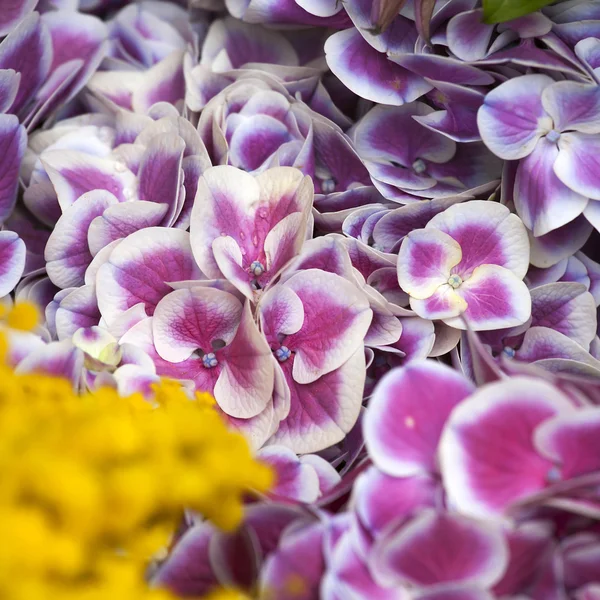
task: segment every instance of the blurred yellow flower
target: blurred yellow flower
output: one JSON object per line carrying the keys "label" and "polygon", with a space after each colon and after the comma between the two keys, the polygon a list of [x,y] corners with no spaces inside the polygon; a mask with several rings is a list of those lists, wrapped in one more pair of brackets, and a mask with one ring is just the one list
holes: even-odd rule
{"label": "blurred yellow flower", "polygon": [[[38,374],[18,375],[0,363],[0,533],[0,598],[7,600],[138,600],[165,600],[170,597],[165,590],[150,590],[144,582],[144,572],[153,554],[166,546],[186,507],[203,515],[224,529],[236,528],[242,516],[242,497],[251,490],[264,493],[272,485],[273,474],[269,468],[254,459],[244,437],[229,430],[214,408],[214,399],[203,393],[190,398],[178,383],[164,380],[156,386],[152,404],[139,395],[122,398],[111,388],[78,395],[66,381]],[[36,326],[31,315],[17,305],[4,319],[5,323]],[[243,598],[226,590],[219,600]],[[0,333],[0,350],[5,344]]]}

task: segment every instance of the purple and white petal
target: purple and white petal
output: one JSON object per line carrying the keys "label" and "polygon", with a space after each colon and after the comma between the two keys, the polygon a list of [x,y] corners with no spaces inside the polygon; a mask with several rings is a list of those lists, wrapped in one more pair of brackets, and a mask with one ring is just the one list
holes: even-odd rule
{"label": "purple and white petal", "polygon": [[459,316],[467,310],[468,305],[462,296],[458,294],[454,288],[448,284],[444,284],[438,288],[434,294],[425,300],[421,300],[414,298],[410,298],[410,308],[420,317],[427,320],[446,319],[451,319]]}
{"label": "purple and white petal", "polygon": [[101,216],[109,206],[118,204],[118,201],[112,193],[100,189],[82,194],[72,205],[66,207],[49,238],[44,253],[47,273],[53,283],[59,287],[64,288],[83,285],[85,272],[93,258],[88,245],[88,230],[92,221]]}
{"label": "purple and white petal", "polygon": [[352,91],[361,97],[378,103],[398,106],[415,100],[430,90],[432,86],[420,76],[393,62],[384,54],[377,51],[362,37],[358,30],[353,28],[333,34],[324,45],[328,66],[337,77]]}
{"label": "purple and white petal", "polygon": [[96,280],[99,307],[103,317],[109,325],[123,312],[140,302],[144,304],[147,315],[152,315],[158,302],[172,290],[168,282],[204,279],[192,256],[189,233],[180,230],[154,227],[135,232],[119,243],[111,253],[107,262],[100,267],[97,273]]}
{"label": "purple and white petal", "polygon": [[573,130],[590,134],[600,133],[599,119],[600,115],[600,93],[597,85],[588,85],[573,81],[559,81],[545,89],[542,95],[542,103],[546,112],[552,117],[555,131]]}
{"label": "purple and white petal", "polygon": [[304,311],[304,320],[300,330],[286,337],[285,344],[296,351],[292,376],[297,383],[304,384],[314,382],[320,377],[335,370],[348,360],[362,344],[372,318],[372,314],[367,296],[357,287],[339,276],[312,269],[295,274],[284,284],[301,299]]}
{"label": "purple and white petal", "polygon": [[[572,221],[582,213],[588,203],[588,198],[582,195],[561,181],[557,175],[556,166],[566,154],[562,150],[546,138],[540,140],[534,150],[519,163],[514,188],[514,201],[517,212],[525,224],[533,233],[537,237],[548,233]],[[562,134],[561,141],[566,134]]]}
{"label": "purple and white petal", "polygon": [[525,283],[516,277],[514,273],[503,267],[491,264],[487,264],[476,268],[469,279],[461,283],[455,291],[465,302],[467,307],[460,318],[444,319],[445,324],[461,329],[466,329],[468,324],[474,331],[482,331],[500,329],[521,325],[527,321],[531,314],[531,295]]}
{"label": "purple and white petal", "polygon": [[384,376],[377,386],[370,400],[364,421],[364,435],[367,448],[375,465],[383,472],[398,477],[437,472],[436,458],[438,442],[445,423],[455,406],[471,394],[475,388],[471,382],[454,370],[433,361],[415,361]]}
{"label": "purple and white petal", "polygon": [[493,202],[475,200],[453,205],[432,217],[426,226],[426,230],[437,229],[449,235],[460,245],[462,252],[462,261],[452,270],[464,279],[470,276],[474,269],[481,265],[498,265],[509,270],[521,279],[525,276],[529,265],[529,243],[526,230],[520,219],[501,204]]}
{"label": "purple and white petal", "polygon": [[0,224],[4,222],[11,214],[15,206],[19,179],[19,168],[27,146],[27,136],[24,127],[20,125],[17,117],[13,115],[0,115],[0,154],[3,158],[0,167]]}
{"label": "purple and white petal", "polygon": [[59,340],[70,339],[77,330],[81,328],[90,328],[98,325],[101,316],[97,304],[94,286],[90,285],[84,285],[71,291],[65,297],[61,299],[55,314],[55,322],[56,334]]}
{"label": "purple and white petal", "polygon": [[26,260],[26,246],[22,239],[14,232],[5,230],[0,232],[0,298],[5,296],[11,292],[19,282],[23,274]]}
{"label": "purple and white petal", "polygon": [[301,454],[317,452],[342,440],[355,424],[360,412],[365,375],[365,356],[362,346],[339,368],[308,384],[298,384],[292,376],[292,368],[288,366],[289,362],[282,364],[282,370],[291,393],[291,401],[289,415],[279,423],[279,428],[271,439],[271,443],[284,445],[297,453]]}
{"label": "purple and white petal", "polygon": [[405,236],[399,251],[397,267],[400,287],[414,299],[424,300],[431,297],[442,285],[447,284],[452,272],[452,268],[457,266],[464,259],[460,244],[446,233],[436,229],[420,229],[411,232]]}
{"label": "purple and white petal", "polygon": [[387,585],[411,584],[420,587],[425,587],[448,583],[460,583],[490,587],[500,579],[508,563],[509,555],[507,545],[499,527],[454,514],[427,510],[404,526],[389,532],[376,542],[369,562],[377,580]]}
{"label": "purple and white petal", "polygon": [[554,463],[538,453],[533,442],[533,434],[538,425],[557,414],[568,412],[573,409],[569,399],[545,381],[521,377],[487,384],[458,406],[450,416],[440,442],[440,465],[445,488],[452,506],[462,513],[482,517],[501,516],[513,504],[545,488],[553,471]]}
{"label": "purple and white petal", "polygon": [[515,160],[526,157],[533,151],[541,136],[552,129],[552,121],[542,105],[542,92],[554,82],[551,78],[545,75],[527,75],[509,80],[486,95],[484,102],[478,113],[478,125],[483,141],[494,154],[506,160]]}
{"label": "purple and white petal", "polygon": [[568,188],[581,195],[595,200],[600,200],[600,165],[597,158],[600,147],[600,136],[574,132],[561,133],[558,143],[559,152],[554,164],[554,171],[557,176]]}

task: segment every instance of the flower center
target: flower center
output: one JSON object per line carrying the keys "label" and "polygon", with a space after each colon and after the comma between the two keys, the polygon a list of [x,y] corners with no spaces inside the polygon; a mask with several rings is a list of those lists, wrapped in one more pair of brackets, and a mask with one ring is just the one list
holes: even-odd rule
{"label": "flower center", "polygon": [[279,362],[284,362],[290,358],[291,354],[291,353],[290,349],[285,346],[280,346],[277,350],[273,351],[275,356]]}
{"label": "flower center", "polygon": [[547,133],[546,138],[549,142],[553,143],[557,143],[561,137],[561,133],[553,129]]}
{"label": "flower center", "polygon": [[204,367],[207,368],[213,368],[217,366],[218,365],[218,361],[215,354],[213,353],[206,353],[202,358],[202,362]]}
{"label": "flower center", "polygon": [[449,278],[447,282],[453,289],[457,289],[462,283],[463,282],[460,276],[456,274],[452,274]]}
{"label": "flower center", "polygon": [[423,160],[419,158],[413,162],[412,167],[415,173],[419,174],[419,175],[424,173],[427,169],[427,166]]}
{"label": "flower center", "polygon": [[249,268],[249,273],[256,277],[260,277],[265,271],[265,268],[261,262],[257,260],[256,260],[251,263],[251,264]]}
{"label": "flower center", "polygon": [[503,348],[503,353],[509,358],[514,358],[516,352],[515,351],[513,348],[507,346]]}
{"label": "flower center", "polygon": [[324,194],[329,194],[334,192],[335,191],[336,183],[334,179],[330,178],[331,179],[324,180],[321,185],[321,189]]}

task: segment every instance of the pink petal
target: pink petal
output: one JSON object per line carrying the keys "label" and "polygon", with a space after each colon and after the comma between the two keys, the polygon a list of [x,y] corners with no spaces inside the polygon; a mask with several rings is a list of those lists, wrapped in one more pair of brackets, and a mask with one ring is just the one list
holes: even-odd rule
{"label": "pink petal", "polygon": [[403,477],[437,471],[437,449],[440,436],[446,421],[454,408],[474,391],[474,385],[462,375],[444,365],[431,361],[414,361],[402,368],[391,371],[378,384],[370,400],[364,421],[364,434],[367,447],[373,461],[378,468],[389,475]]}
{"label": "pink petal", "polygon": [[569,400],[556,389],[543,381],[517,377],[486,385],[455,409],[447,424],[440,443],[440,464],[445,487],[452,505],[462,512],[476,516],[489,517],[501,514],[513,504],[544,488],[553,464],[537,452],[533,443],[533,433],[539,424],[556,414],[568,411],[571,406]]}

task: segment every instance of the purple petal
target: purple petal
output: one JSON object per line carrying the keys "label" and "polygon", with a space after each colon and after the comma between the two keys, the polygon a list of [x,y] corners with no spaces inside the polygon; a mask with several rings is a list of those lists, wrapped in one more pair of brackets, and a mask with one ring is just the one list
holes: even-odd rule
{"label": "purple petal", "polygon": [[372,318],[372,314],[367,296],[351,283],[336,275],[311,269],[294,275],[285,283],[286,287],[294,292],[301,300],[304,310],[304,320],[300,330],[287,336],[284,343],[296,352],[294,360],[293,377],[296,382],[303,384],[314,382],[320,377],[335,370],[348,360],[362,344]]}
{"label": "purple petal", "polygon": [[105,209],[112,205],[117,204],[116,198],[110,193],[100,189],[83,194],[71,205],[67,207],[64,213],[58,221],[47,243],[44,256],[47,262],[46,267],[48,275],[55,285],[62,288],[83,285],[85,272],[92,260],[92,256],[88,244],[88,230],[93,220],[101,216]]}
{"label": "purple petal", "polygon": [[[586,218],[583,214],[564,226],[554,230],[544,236],[538,237],[534,237],[530,234],[531,252],[530,260],[532,265],[543,268],[549,267],[570,256],[583,247],[592,232],[593,228]],[[597,203],[589,202],[588,207]]]}
{"label": "purple petal", "polygon": [[0,154],[3,158],[0,170],[0,223],[4,222],[11,214],[15,205],[19,179],[19,168],[27,146],[27,136],[24,127],[19,124],[19,120],[13,115],[0,115]]}
{"label": "purple petal", "polygon": [[399,477],[435,472],[438,441],[445,423],[455,406],[474,391],[474,385],[455,371],[432,361],[415,361],[400,369],[393,370],[380,381],[370,401],[364,422],[364,434],[367,447],[376,466],[385,473]]}
{"label": "purple petal", "polygon": [[0,298],[4,297],[12,291],[19,282],[25,268],[26,252],[25,244],[17,234],[11,231],[0,231]]}
{"label": "purple petal", "polygon": [[483,140],[490,150],[503,159],[512,160],[523,158],[532,152],[541,136],[552,128],[552,121],[543,108],[541,99],[543,91],[554,81],[546,75],[526,75],[505,82],[487,95],[478,113],[478,126]]}
{"label": "purple petal", "polygon": [[381,536],[392,522],[397,524],[411,518],[423,508],[435,507],[439,496],[439,489],[434,479],[426,475],[417,475],[410,477],[392,477],[379,471],[376,467],[372,466],[356,480],[353,490],[353,506],[361,523],[374,540]]}
{"label": "purple petal", "polygon": [[410,233],[403,239],[398,258],[398,280],[401,288],[413,298],[423,300],[431,297],[440,286],[447,283],[453,268],[460,263],[463,257],[460,245],[450,235],[436,229],[420,229]]}
{"label": "purple petal", "polygon": [[33,11],[37,3],[37,0],[3,0],[0,5],[0,36],[5,36],[11,32],[29,13]]}
{"label": "purple petal", "polygon": [[533,444],[533,433],[539,424],[558,413],[568,411],[571,406],[569,400],[555,388],[540,380],[514,377],[511,379],[489,384],[479,390],[454,410],[447,424],[440,443],[440,463],[445,487],[452,505],[462,512],[476,516],[494,516],[502,513],[514,503],[544,488],[547,484],[549,474],[553,466],[552,462],[539,455]]}
{"label": "purple petal", "polygon": [[193,280],[203,278],[193,258],[188,233],[180,230],[161,228],[147,228],[134,233],[118,244],[111,254],[107,263],[103,264],[98,271],[96,280],[97,284],[98,302],[103,317],[109,324],[122,312],[141,302],[145,307],[148,315],[152,315],[158,302],[173,289],[166,282]]}
{"label": "purple petal", "polygon": [[524,277],[528,268],[528,254],[529,244],[525,228],[519,218],[511,213],[506,207],[500,204],[477,200],[453,205],[433,217],[426,226],[426,231],[438,229],[452,237],[460,245],[462,252],[462,261],[452,270],[466,280],[476,268],[482,265],[498,265],[511,271],[520,279]]}
{"label": "purple petal", "polygon": [[177,543],[167,559],[152,579],[152,585],[163,587],[180,596],[202,596],[217,587],[218,583],[208,558],[208,551],[209,543],[216,530],[209,522],[206,521],[187,530]]}
{"label": "purple petal", "polygon": [[183,52],[174,51],[163,60],[144,72],[142,80],[134,90],[131,99],[132,107],[136,113],[147,114],[150,107],[159,102],[167,102],[174,105],[185,97],[185,82],[183,72]]}
{"label": "purple petal", "polygon": [[4,39],[0,47],[0,69],[12,69],[21,75],[18,93],[9,111],[14,114],[21,113],[48,75],[52,60],[52,49],[51,40],[48,30],[41,21],[39,14],[33,13],[21,21],[17,27]]}
{"label": "purple petal", "polygon": [[352,91],[363,98],[384,104],[399,105],[413,101],[429,91],[432,87],[423,78],[388,60],[387,56],[379,52],[370,46],[356,29],[349,29],[336,33],[329,37],[325,45],[325,49],[328,65],[334,74]]}
{"label": "purple petal", "polygon": [[306,385],[297,383],[292,376],[292,365],[288,366],[289,360],[281,366],[291,393],[291,404],[288,416],[280,422],[278,430],[271,439],[272,443],[284,445],[298,453],[307,453],[316,452],[341,441],[354,425],[360,412],[365,375],[365,362],[364,351],[362,346],[339,368]]}
{"label": "purple petal", "polygon": [[555,131],[573,130],[591,134],[600,133],[598,122],[600,115],[600,94],[597,86],[584,84],[572,81],[561,81],[555,83],[544,90],[542,97],[542,103],[546,112],[552,117]]}
{"label": "purple petal", "polygon": [[449,51],[460,59],[466,62],[472,62],[485,58],[494,30],[494,26],[483,23],[481,8],[476,10],[463,12],[455,16],[448,22],[446,34]]}
{"label": "purple petal", "polygon": [[224,363],[223,368],[215,385],[214,394],[221,408],[230,415],[243,418],[250,418],[256,416],[266,409],[273,395],[274,379],[274,363],[270,347],[258,329],[251,311],[249,301],[246,301],[241,317],[240,323],[234,338],[229,346],[225,347],[222,352]]}
{"label": "purple petal", "polygon": [[565,185],[576,193],[595,200],[600,200],[600,165],[597,161],[597,154],[600,150],[600,140],[598,136],[574,132],[572,133],[563,133],[558,141],[559,152],[554,165],[554,171],[557,176]]}
{"label": "purple petal", "polygon": [[599,437],[600,429],[600,411],[595,408],[580,409],[572,414],[558,416],[543,423],[535,432],[535,446],[546,457],[559,465],[560,479],[567,479],[597,471],[600,467]]}
{"label": "purple petal", "polygon": [[18,73],[12,69],[0,69],[0,113],[6,113],[13,103],[17,94],[20,82],[20,73]]}
{"label": "purple petal", "polygon": [[526,322],[531,314],[531,297],[527,285],[506,268],[490,264],[477,267],[470,278],[462,283],[456,292],[467,303],[467,308],[462,314],[462,318],[454,318],[444,320],[448,325],[462,329],[466,328],[465,322],[476,331],[494,330],[517,326]]}
{"label": "purple petal", "polygon": [[[493,80],[492,76],[476,67],[450,57],[432,54],[424,54],[406,53],[404,54],[392,54],[388,57],[393,62],[406,68],[424,78],[435,81],[439,80],[450,83],[478,86],[492,84]],[[424,90],[421,94],[430,90]]]}
{"label": "purple petal", "polygon": [[257,458],[269,465],[275,470],[276,480],[271,492],[279,497],[299,502],[308,503],[316,501],[319,495],[319,481],[315,470],[300,461],[294,452],[284,446],[267,446],[257,452]]}
{"label": "purple petal", "polygon": [[56,333],[59,340],[70,339],[77,330],[81,328],[90,328],[98,325],[101,316],[98,308],[94,286],[88,285],[84,285],[73,290],[61,300],[56,311],[55,320]]}
{"label": "purple petal", "polygon": [[[588,199],[563,183],[556,174],[556,166],[566,153],[562,151],[545,137],[539,141],[537,145],[529,155],[520,162],[517,172],[514,191],[515,208],[525,224],[532,231],[535,236],[542,236],[572,221],[582,213],[588,203]],[[561,134],[561,141],[565,135],[570,134]]]}
{"label": "purple petal", "polygon": [[588,292],[583,284],[560,282],[540,286],[531,291],[532,303],[532,318],[531,325],[551,328],[565,335],[580,344],[586,350],[595,336],[595,328],[589,326],[596,319],[596,306],[593,296]]}
{"label": "purple petal", "polygon": [[173,221],[177,210],[177,199],[183,180],[182,162],[185,145],[184,141],[177,134],[163,134],[152,139],[147,147],[141,162],[138,174],[139,188],[138,194],[140,199],[157,203],[165,203],[170,207],[164,223],[166,225]]}
{"label": "purple petal", "polygon": [[40,373],[52,376],[65,378],[71,382],[75,390],[79,389],[82,379],[84,360],[84,353],[73,345],[70,339],[59,342],[52,342],[35,350],[22,360],[16,368],[14,373]]}
{"label": "purple petal", "polygon": [[205,287],[194,287],[196,288],[176,290],[166,295],[156,306],[154,313],[153,328],[154,340],[157,351],[166,360],[176,363],[186,360],[194,352],[200,348],[205,354],[213,351],[213,344],[219,340],[225,345],[232,343],[242,312],[242,305],[236,297],[223,291]]}
{"label": "purple petal", "polygon": [[111,193],[121,202],[134,198],[137,185],[135,175],[115,159],[100,158],[72,150],[52,150],[45,153],[41,160],[55,189],[60,205],[63,210],[74,203],[82,194],[94,190],[104,190]]}
{"label": "purple petal", "polygon": [[428,510],[401,528],[389,533],[376,542],[370,562],[377,579],[390,586],[405,583],[420,586],[430,586],[446,583],[462,583],[489,587],[500,579],[508,563],[508,549],[499,528],[460,516]]}
{"label": "purple petal", "polygon": [[451,319],[464,313],[468,306],[465,300],[448,284],[443,284],[437,289],[433,295],[423,301],[415,298],[411,298],[410,303],[411,309],[419,316],[424,319],[430,320],[441,319]]}
{"label": "purple petal", "polygon": [[120,203],[110,205],[101,215],[93,219],[88,228],[87,237],[90,253],[95,256],[104,248],[116,240],[125,238],[132,233],[145,228],[157,226],[164,218],[169,207],[166,203],[158,204],[154,202],[136,201],[132,202]]}

